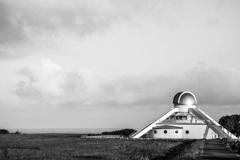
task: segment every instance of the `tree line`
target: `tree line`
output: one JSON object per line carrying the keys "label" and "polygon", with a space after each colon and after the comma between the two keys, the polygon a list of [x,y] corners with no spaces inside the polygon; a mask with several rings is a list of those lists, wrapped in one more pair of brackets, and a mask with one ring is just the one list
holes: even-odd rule
{"label": "tree line", "polygon": [[121,129],[123,130],[119,130],[108,132],[103,132],[100,134],[105,135],[117,135],[128,136],[134,132],[136,132],[136,130],[132,129]]}
{"label": "tree line", "polygon": [[234,115],[228,116],[229,115],[225,116],[224,116],[219,119],[219,124],[221,125],[233,134],[237,136],[238,137],[240,137],[240,115]]}

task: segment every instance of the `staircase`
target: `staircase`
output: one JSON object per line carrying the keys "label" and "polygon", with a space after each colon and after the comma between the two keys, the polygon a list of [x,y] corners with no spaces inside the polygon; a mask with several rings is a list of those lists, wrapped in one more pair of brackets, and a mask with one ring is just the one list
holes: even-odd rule
{"label": "staircase", "polygon": [[132,138],[139,138],[143,135],[145,134],[155,126],[156,126],[156,124],[161,122],[167,118],[174,113],[178,111],[178,108],[172,108],[168,110],[160,116],[154,120],[149,123],[149,124],[145,126],[141,129],[134,133],[129,136]]}
{"label": "staircase", "polygon": [[210,128],[216,133],[218,134],[220,138],[230,138],[237,139],[237,137],[233,135],[225,129],[222,129],[222,126],[209,117],[200,110],[196,108],[190,108],[189,111],[190,111],[194,114],[201,119],[205,120],[205,122],[208,126]]}

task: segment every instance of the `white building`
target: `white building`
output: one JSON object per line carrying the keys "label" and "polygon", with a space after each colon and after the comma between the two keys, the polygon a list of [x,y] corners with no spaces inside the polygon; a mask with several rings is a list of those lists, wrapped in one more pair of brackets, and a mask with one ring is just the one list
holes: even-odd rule
{"label": "white building", "polygon": [[180,92],[175,95],[173,101],[174,107],[169,110],[153,121],[153,122],[131,135],[132,138],[140,138],[144,135],[150,138],[175,138],[179,139],[183,138],[194,139],[200,139],[207,138],[205,139],[224,138],[232,138],[237,139],[237,137],[233,135],[205,113],[196,107],[197,103],[197,98],[190,92],[186,91],[184,92]]}

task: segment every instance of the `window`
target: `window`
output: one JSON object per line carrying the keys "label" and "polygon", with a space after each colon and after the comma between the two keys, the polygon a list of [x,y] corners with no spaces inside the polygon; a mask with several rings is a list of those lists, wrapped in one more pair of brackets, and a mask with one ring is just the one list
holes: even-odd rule
{"label": "window", "polygon": [[178,132],[176,129],[175,133],[177,134]]}
{"label": "window", "polygon": [[164,134],[167,134],[167,130],[164,130]]}
{"label": "window", "polygon": [[157,130],[154,130],[155,135],[157,132]]}
{"label": "window", "polygon": [[187,130],[184,132],[187,134],[189,134],[189,131]]}

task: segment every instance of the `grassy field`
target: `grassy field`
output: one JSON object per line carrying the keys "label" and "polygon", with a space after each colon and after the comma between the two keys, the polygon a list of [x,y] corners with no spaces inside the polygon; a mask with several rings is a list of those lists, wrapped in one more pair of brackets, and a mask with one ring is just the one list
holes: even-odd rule
{"label": "grassy field", "polygon": [[203,140],[143,140],[121,139],[105,139],[83,138],[79,135],[61,134],[29,134],[15,135],[11,134],[9,135],[0,135],[0,159],[3,160],[68,160],[74,160],[81,159],[79,160],[102,159],[118,159],[126,160],[130,159],[141,160],[172,159],[195,159],[195,156],[200,152],[203,145]]}

